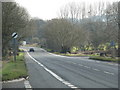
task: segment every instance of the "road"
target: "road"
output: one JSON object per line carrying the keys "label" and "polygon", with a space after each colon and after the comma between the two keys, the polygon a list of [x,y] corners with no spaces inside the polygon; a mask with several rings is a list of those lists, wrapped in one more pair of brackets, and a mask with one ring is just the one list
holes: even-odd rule
{"label": "road", "polygon": [[[28,69],[29,76],[30,76],[29,80],[32,87],[35,88],[118,88],[118,66],[117,64],[105,62],[92,60],[88,59],[88,57],[70,57],[57,55],[49,53],[44,50],[40,48],[36,48],[35,46],[35,52],[27,52],[25,56],[26,60],[26,64]],[[29,49],[29,47],[21,47],[28,51]]]}

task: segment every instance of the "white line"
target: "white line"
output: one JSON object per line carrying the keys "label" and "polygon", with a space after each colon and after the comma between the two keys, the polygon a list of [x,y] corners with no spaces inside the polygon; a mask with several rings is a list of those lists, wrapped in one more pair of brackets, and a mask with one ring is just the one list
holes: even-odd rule
{"label": "white line", "polygon": [[71,62],[74,64],[77,64],[73,62]]}
{"label": "white line", "polygon": [[85,66],[83,67],[88,68],[89,68],[91,67]]}
{"label": "white line", "polygon": [[72,84],[68,85],[70,87],[74,87],[74,85],[70,85]]}
{"label": "white line", "polygon": [[101,63],[112,65],[117,66],[119,65],[115,63],[110,62],[112,63],[104,62],[101,61]]}
{"label": "white line", "polygon": [[117,66],[119,64],[112,63],[108,63],[109,65],[113,65]]}
{"label": "white line", "polygon": [[80,66],[84,66],[82,64],[78,64]]}
{"label": "white line", "polygon": [[113,75],[115,74],[110,72],[104,71],[104,72],[104,73]]}
{"label": "white line", "polygon": [[42,67],[45,69],[43,70],[46,70],[48,72],[54,77],[58,80],[62,82],[64,84],[71,88],[79,88],[73,85],[67,81],[66,81],[56,74],[47,68],[42,64],[35,59],[27,52],[27,53],[31,59],[32,59],[38,64]]}
{"label": "white line", "polygon": [[113,65],[115,64],[109,63],[107,64],[112,65]]}
{"label": "white line", "polygon": [[28,80],[25,80],[24,82],[25,88],[32,88]]}
{"label": "white line", "polygon": [[101,70],[95,69],[92,70],[99,71]]}
{"label": "white line", "polygon": [[71,84],[65,81],[62,83],[69,85]]}
{"label": "white line", "polygon": [[95,61],[98,63],[100,63],[100,61]]}
{"label": "white line", "polygon": [[[77,88],[79,87],[74,87],[76,86],[72,87],[70,88]],[[81,89],[79,89],[79,90],[80,90]]]}

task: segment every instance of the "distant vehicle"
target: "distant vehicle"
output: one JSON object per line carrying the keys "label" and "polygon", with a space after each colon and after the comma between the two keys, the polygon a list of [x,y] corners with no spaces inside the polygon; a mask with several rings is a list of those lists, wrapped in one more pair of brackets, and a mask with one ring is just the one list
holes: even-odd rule
{"label": "distant vehicle", "polygon": [[29,52],[34,52],[35,51],[32,47],[31,49],[30,47]]}

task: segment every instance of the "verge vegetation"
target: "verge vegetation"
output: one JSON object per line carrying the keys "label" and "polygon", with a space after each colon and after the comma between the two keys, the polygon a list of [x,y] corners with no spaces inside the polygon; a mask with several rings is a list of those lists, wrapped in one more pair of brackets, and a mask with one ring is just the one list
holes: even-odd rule
{"label": "verge vegetation", "polygon": [[113,62],[118,63],[119,60],[120,62],[120,59],[116,57],[111,57],[105,56],[101,56],[97,53],[95,54],[84,54],[80,53],[76,54],[66,53],[52,52],[50,49],[46,49],[47,51],[52,53],[65,56],[78,57],[89,57],[89,59],[94,60],[105,61],[109,62]]}
{"label": "verge vegetation", "polygon": [[20,78],[24,78],[28,76],[26,67],[24,59],[24,53],[22,52],[23,53],[20,52],[18,56],[15,58],[17,58],[15,63],[15,61],[13,61],[13,56],[9,57],[9,60],[8,61],[4,60],[3,62],[2,75],[2,81],[11,80]]}
{"label": "verge vegetation", "polygon": [[95,56],[91,56],[93,57],[90,57],[90,59],[95,60],[106,61],[110,62],[114,62],[118,63],[119,59],[118,58],[106,57]]}

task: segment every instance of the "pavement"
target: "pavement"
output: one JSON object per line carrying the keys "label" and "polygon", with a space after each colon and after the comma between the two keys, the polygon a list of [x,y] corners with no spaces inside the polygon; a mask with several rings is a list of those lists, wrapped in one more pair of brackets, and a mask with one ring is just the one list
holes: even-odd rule
{"label": "pavement", "polygon": [[[106,62],[91,60],[87,57],[70,57],[57,55],[46,52],[44,49],[34,47],[35,51],[36,52],[27,52],[25,56],[26,60],[26,64],[28,69],[29,76],[30,76],[29,80],[32,87],[35,88],[107,88],[110,90],[110,88],[118,88],[118,65],[114,63],[110,62]],[[30,47],[21,47],[28,51]]]}
{"label": "pavement", "polygon": [[28,78],[30,77],[27,77],[27,79],[22,78],[9,81],[4,81],[0,84],[2,84],[2,89],[4,90],[8,90],[11,89],[9,90],[14,89],[16,90],[17,89],[28,90],[33,90],[30,88],[32,88],[30,84]]}
{"label": "pavement", "polygon": [[14,82],[2,83],[2,87],[3,89],[6,88],[25,88],[24,81],[17,81],[19,82]]}

